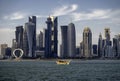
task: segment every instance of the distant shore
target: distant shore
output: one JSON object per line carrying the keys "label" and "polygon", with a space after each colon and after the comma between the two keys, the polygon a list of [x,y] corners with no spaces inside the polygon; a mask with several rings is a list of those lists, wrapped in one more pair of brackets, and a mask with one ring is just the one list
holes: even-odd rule
{"label": "distant shore", "polygon": [[108,58],[102,59],[61,59],[58,58],[54,59],[0,59],[0,61],[50,61],[63,60],[79,60],[83,61],[90,60],[120,60],[120,59],[114,59],[116,58],[112,59]]}

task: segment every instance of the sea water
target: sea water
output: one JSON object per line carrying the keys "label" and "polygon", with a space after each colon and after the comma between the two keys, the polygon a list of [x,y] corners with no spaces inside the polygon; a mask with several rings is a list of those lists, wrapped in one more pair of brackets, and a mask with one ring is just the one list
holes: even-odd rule
{"label": "sea water", "polygon": [[57,65],[55,61],[56,60],[41,60],[39,61],[0,61],[0,81],[120,81],[120,60],[72,60],[70,64],[71,65]]}

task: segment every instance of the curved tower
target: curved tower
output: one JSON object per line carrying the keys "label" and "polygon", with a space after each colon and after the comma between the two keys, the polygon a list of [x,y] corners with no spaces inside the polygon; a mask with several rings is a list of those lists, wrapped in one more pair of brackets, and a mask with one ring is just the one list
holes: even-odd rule
{"label": "curved tower", "polygon": [[92,33],[90,29],[91,28],[86,27],[84,30],[83,35],[83,57],[88,58],[92,57]]}
{"label": "curved tower", "polygon": [[25,24],[26,28],[27,35],[28,41],[29,52],[28,57],[35,57],[34,53],[35,55],[35,49],[36,47],[34,45],[34,39],[35,41],[34,36],[35,27],[34,29],[35,25],[35,24],[31,22]]}
{"label": "curved tower", "polygon": [[75,29],[75,25],[72,23],[71,22],[68,26],[67,34],[68,38],[67,42],[68,40],[68,56],[71,57],[75,57],[76,53],[76,38]]}

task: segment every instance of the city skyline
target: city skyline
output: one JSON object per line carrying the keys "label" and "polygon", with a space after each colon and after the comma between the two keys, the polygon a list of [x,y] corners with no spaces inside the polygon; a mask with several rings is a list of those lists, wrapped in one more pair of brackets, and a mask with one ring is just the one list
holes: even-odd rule
{"label": "city skyline", "polygon": [[[49,15],[58,16],[58,36],[59,44],[61,44],[61,31],[60,26],[62,25],[66,25],[72,22],[75,24],[76,30],[76,45],[78,46],[82,40],[82,33],[85,26],[88,26],[91,30],[93,37],[93,44],[97,44],[99,35],[100,31],[104,39],[105,35],[104,37],[104,28],[109,27],[111,30],[111,38],[115,37],[113,36],[117,34],[118,34],[120,30],[119,25],[120,27],[119,21],[120,15],[119,17],[120,9],[119,11],[120,6],[119,5],[120,1],[118,0],[111,1],[107,0],[100,0],[102,1],[96,0],[89,1],[87,0],[83,1],[81,0],[77,1],[69,0],[70,1],[66,0],[67,1],[61,0],[55,1],[51,0],[50,4],[48,0],[42,1],[39,0],[33,1],[24,0],[26,1],[19,1],[11,0],[13,1],[5,0],[1,0],[0,3],[1,7],[0,12],[1,10],[0,16],[1,18],[0,23],[0,44],[5,43],[7,43],[10,47],[12,44],[12,38],[15,38],[15,32],[14,34],[15,28],[16,26],[23,25],[24,27],[24,23],[27,21],[27,17],[33,15],[37,16],[37,33],[44,28],[46,28],[46,24],[45,23],[46,19]],[[46,6],[43,5],[48,5]],[[28,3],[29,1],[29,5]]]}

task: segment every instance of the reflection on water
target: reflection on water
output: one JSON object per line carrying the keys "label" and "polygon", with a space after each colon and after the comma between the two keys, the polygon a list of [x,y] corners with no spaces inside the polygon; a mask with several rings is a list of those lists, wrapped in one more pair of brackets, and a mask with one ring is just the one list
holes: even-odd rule
{"label": "reflection on water", "polygon": [[78,60],[72,60],[70,64],[71,65],[58,65],[54,62],[56,61],[0,61],[0,81],[120,81],[120,60],[88,60],[84,61]]}

